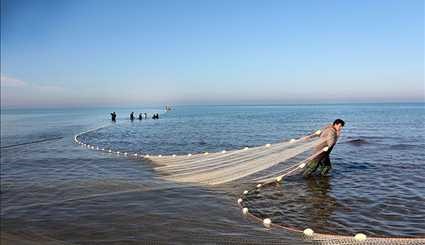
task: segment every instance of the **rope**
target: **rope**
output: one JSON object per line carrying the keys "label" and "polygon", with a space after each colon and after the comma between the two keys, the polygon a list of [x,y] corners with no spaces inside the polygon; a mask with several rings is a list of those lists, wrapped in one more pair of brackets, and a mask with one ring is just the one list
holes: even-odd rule
{"label": "rope", "polygon": [[425,244],[425,237],[412,238],[398,237],[369,237],[362,233],[358,233],[353,236],[347,236],[335,234],[317,233],[310,228],[302,229],[295,227],[273,223],[270,218],[266,218],[262,219],[251,212],[248,206],[243,204],[248,202],[249,193],[255,192],[259,192],[260,188],[280,181],[278,181],[259,184],[256,187],[249,190],[245,190],[239,197],[237,201],[238,205],[241,209],[243,214],[247,217],[259,223],[262,223],[265,227],[270,229],[272,228],[283,229],[300,235],[303,239],[313,241],[320,244],[369,244],[373,245],[378,244],[398,245],[403,244],[414,245]]}
{"label": "rope", "polygon": [[50,138],[44,139],[28,142],[16,144],[11,145],[3,146],[0,147],[2,149],[10,148],[20,146],[32,144],[45,142],[49,141],[60,140],[58,139],[62,139],[65,137],[53,137],[55,138]]}

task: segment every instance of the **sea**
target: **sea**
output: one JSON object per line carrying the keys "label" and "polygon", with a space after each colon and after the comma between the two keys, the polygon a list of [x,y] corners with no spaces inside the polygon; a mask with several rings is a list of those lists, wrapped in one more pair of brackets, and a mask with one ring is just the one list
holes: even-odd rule
{"label": "sea", "polygon": [[[1,244],[289,244],[310,244],[309,240],[297,233],[276,227],[268,228],[258,221],[243,215],[237,201],[244,190],[255,188],[255,183],[242,179],[217,186],[184,185],[163,180],[148,161],[88,149],[74,142],[75,135],[82,133],[78,139],[88,144],[131,154],[160,154],[164,155],[222,151],[250,147],[287,140],[309,134],[341,118],[346,124],[338,141],[331,154],[332,170],[328,176],[307,178],[296,175],[289,177],[279,184],[264,187],[262,191],[250,195],[244,205],[259,218],[270,218],[273,223],[298,229],[312,228],[317,233],[335,234],[351,236],[360,232],[372,237],[425,237],[425,103],[359,103],[353,104],[176,106],[166,113],[163,107],[65,109],[1,109]],[[118,114],[117,122],[111,122],[109,114],[114,111]],[[138,120],[137,115],[147,112],[149,118]],[[135,112],[136,120],[129,121],[130,112]],[[150,119],[153,113],[159,113],[159,120]]]}

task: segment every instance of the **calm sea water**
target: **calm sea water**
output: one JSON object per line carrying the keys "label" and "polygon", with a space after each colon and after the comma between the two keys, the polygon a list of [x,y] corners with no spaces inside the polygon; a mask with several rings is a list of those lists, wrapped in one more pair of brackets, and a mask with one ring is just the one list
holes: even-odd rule
{"label": "calm sea water", "polygon": [[[236,201],[242,191],[254,185],[243,180],[212,188],[192,186],[179,186],[161,180],[147,162],[87,150],[73,143],[73,135],[103,125],[107,127],[82,135],[82,141],[102,147],[124,151],[154,154],[173,154],[227,150],[270,143],[305,135],[340,117],[347,122],[342,135],[331,156],[334,169],[329,177],[306,179],[296,176],[290,177],[280,185],[267,187],[263,191],[250,195],[247,205],[259,217],[271,217],[274,222],[303,229],[309,227],[317,231],[351,235],[360,231],[371,236],[425,237],[425,104],[347,104],[340,105],[242,106],[199,106],[175,107],[173,111],[161,115],[160,120],[146,120],[130,122],[126,119],[130,111],[156,113],[161,108],[116,109],[118,121],[114,124],[109,121],[110,110],[102,109],[70,110],[3,110],[1,116],[1,230],[2,242],[28,242],[32,244],[61,243],[84,244],[126,244],[154,241],[161,243],[284,243],[307,243],[301,238],[284,230],[266,229],[259,224],[243,217]],[[32,143],[44,139],[49,141]],[[30,143],[13,147],[7,146]]]}

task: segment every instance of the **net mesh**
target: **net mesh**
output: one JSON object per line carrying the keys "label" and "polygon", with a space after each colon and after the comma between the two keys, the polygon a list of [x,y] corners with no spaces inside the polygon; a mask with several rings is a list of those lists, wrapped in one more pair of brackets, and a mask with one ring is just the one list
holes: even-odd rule
{"label": "net mesh", "polygon": [[[207,185],[217,185],[240,179],[248,176],[253,180],[261,182],[267,181],[276,178],[275,174],[287,174],[296,169],[304,162],[314,156],[307,157],[299,162],[296,159],[305,154],[319,144],[323,142],[323,139],[317,138],[314,134],[296,140],[294,139],[289,141],[249,148],[245,148],[237,150],[208,153],[189,154],[184,156],[178,156],[174,155],[170,156],[149,156],[148,159],[153,163],[159,166],[154,168],[160,172],[164,179],[180,182],[197,183]],[[273,172],[273,174],[267,174],[266,170],[277,165],[279,165]]]}

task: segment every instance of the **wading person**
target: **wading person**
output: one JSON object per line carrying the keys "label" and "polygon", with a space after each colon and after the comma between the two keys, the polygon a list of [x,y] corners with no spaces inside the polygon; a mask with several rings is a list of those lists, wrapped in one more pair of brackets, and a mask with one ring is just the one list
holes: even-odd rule
{"label": "wading person", "polygon": [[[344,128],[345,122],[340,119],[336,119],[331,126],[330,124],[322,130],[317,133],[324,141],[317,146],[314,151],[314,155],[320,152],[322,152],[318,155],[308,163],[305,170],[303,174],[306,178],[312,175],[318,170],[318,173],[323,176],[328,174],[332,167],[329,156],[341,133],[343,126]],[[323,151],[324,147],[328,147],[327,151]]]}
{"label": "wading person", "polygon": [[134,112],[131,112],[130,116],[130,120],[133,121],[134,119]]}
{"label": "wading person", "polygon": [[116,113],[114,112],[112,113],[111,114],[111,118],[114,123],[116,120]]}

